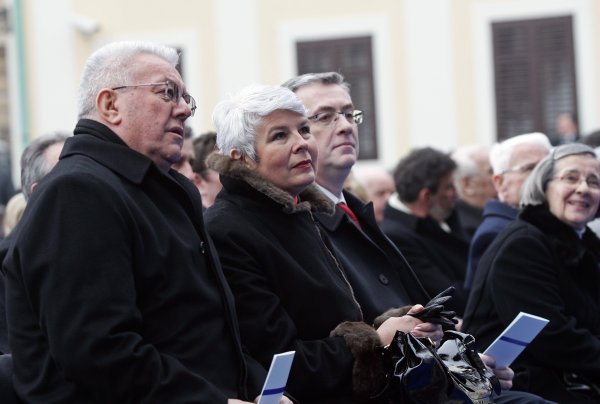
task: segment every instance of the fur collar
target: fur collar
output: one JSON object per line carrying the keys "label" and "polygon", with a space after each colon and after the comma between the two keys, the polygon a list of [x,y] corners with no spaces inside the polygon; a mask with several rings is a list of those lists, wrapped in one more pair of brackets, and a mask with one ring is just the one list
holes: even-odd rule
{"label": "fur collar", "polygon": [[285,213],[293,213],[303,211],[322,212],[330,215],[335,212],[335,206],[331,200],[324,195],[314,183],[309,186],[299,195],[300,202],[296,204],[293,198],[288,193],[277,187],[250,169],[242,162],[220,154],[212,154],[207,160],[207,166],[216,171],[221,175],[230,177],[243,181],[256,190],[281,205]]}
{"label": "fur collar", "polygon": [[596,260],[600,260],[600,241],[593,231],[586,227],[583,237],[580,239],[574,230],[565,223],[561,221],[552,214],[544,204],[539,206],[526,206],[521,212],[519,217],[523,220],[530,223],[539,229],[550,238],[559,257],[568,265],[577,265],[583,258],[586,253],[590,253],[594,256]]}

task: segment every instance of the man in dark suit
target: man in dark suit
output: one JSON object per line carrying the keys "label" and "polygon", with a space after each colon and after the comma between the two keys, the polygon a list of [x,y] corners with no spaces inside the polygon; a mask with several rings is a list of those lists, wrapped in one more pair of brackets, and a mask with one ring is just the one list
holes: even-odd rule
{"label": "man in dark suit", "polygon": [[177,70],[178,55],[175,49],[149,43],[115,42],[98,49],[86,62],[80,88],[79,119],[73,136],[66,141],[59,162],[32,195],[4,264],[7,271],[7,307],[10,345],[14,363],[14,389],[23,402],[167,402],[239,403],[252,401],[258,394],[266,372],[246,355],[241,346],[233,298],[225,280],[213,246],[204,228],[200,197],[193,184],[170,167],[180,159],[185,120],[193,114],[196,105]]}
{"label": "man in dark suit", "polygon": [[372,323],[374,318],[390,308],[420,303],[425,304],[429,299],[412,270],[396,247],[386,238],[376,223],[372,203],[365,204],[359,198],[343,189],[343,185],[358,157],[358,124],[362,122],[362,112],[355,110],[350,94],[349,85],[339,73],[306,74],[287,81],[284,85],[296,93],[308,110],[311,132],[317,141],[319,150],[316,181],[322,192],[338,205],[333,216],[317,213],[316,217],[319,224],[329,237],[344,268],[365,316],[365,321]]}
{"label": "man in dark suit", "polygon": [[398,163],[394,175],[397,192],[391,196],[384,211],[384,219],[380,227],[402,252],[429,294],[434,295],[451,285],[456,288],[454,296],[448,306],[461,315],[466,303],[466,295],[463,288],[468,252],[468,243],[464,237],[454,206],[457,196],[453,178],[456,163],[446,154],[429,147],[414,150]]}

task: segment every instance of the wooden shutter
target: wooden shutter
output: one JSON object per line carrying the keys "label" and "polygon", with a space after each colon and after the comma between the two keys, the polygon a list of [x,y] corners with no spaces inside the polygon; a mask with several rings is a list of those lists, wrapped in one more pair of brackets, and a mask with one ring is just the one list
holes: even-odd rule
{"label": "wooden shutter", "polygon": [[495,73],[496,107],[497,119],[497,139],[502,140],[525,132],[540,131],[546,133],[552,138],[555,134],[555,122],[559,114],[567,112],[577,114],[577,105],[575,64],[571,16],[506,22],[492,24]]}

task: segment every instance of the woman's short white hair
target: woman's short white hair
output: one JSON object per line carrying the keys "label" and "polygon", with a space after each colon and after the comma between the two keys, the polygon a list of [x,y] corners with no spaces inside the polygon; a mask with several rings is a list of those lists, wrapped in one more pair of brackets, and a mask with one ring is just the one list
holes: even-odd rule
{"label": "woman's short white hair", "polygon": [[552,152],[538,163],[523,185],[521,193],[520,206],[524,207],[529,205],[534,206],[547,204],[546,190],[549,182],[555,174],[555,169],[556,161],[569,156],[587,154],[595,158],[596,156],[594,149],[586,145],[579,143],[571,143],[555,147]]}
{"label": "woman's short white hair", "polygon": [[256,161],[255,143],[258,128],[263,118],[277,110],[288,110],[306,117],[306,109],[298,97],[292,91],[285,87],[264,85],[251,85],[228,99],[217,104],[213,112],[213,120],[217,135],[217,147],[221,154],[228,155],[232,149],[238,150],[244,156]]}
{"label": "woman's short white hair", "polygon": [[130,84],[131,74],[135,65],[132,60],[140,54],[150,54],[158,56],[174,67],[178,65],[179,55],[176,49],[158,44],[146,42],[124,41],[110,43],[98,49],[87,59],[80,83],[78,97],[79,119],[88,116],[95,110],[96,97],[102,88],[111,88]]}
{"label": "woman's short white hair", "polygon": [[490,164],[494,174],[501,174],[512,167],[509,166],[513,151],[518,146],[523,144],[538,145],[547,148],[548,152],[552,147],[548,138],[545,134],[538,132],[533,132],[515,136],[493,145],[490,151]]}

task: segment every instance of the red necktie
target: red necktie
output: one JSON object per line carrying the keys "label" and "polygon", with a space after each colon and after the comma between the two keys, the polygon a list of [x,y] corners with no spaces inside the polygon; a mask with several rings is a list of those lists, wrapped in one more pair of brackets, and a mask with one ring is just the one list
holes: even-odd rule
{"label": "red necktie", "polygon": [[357,217],[356,216],[348,206],[343,202],[339,202],[337,205],[342,209],[355,224],[359,227],[360,227],[360,224]]}

